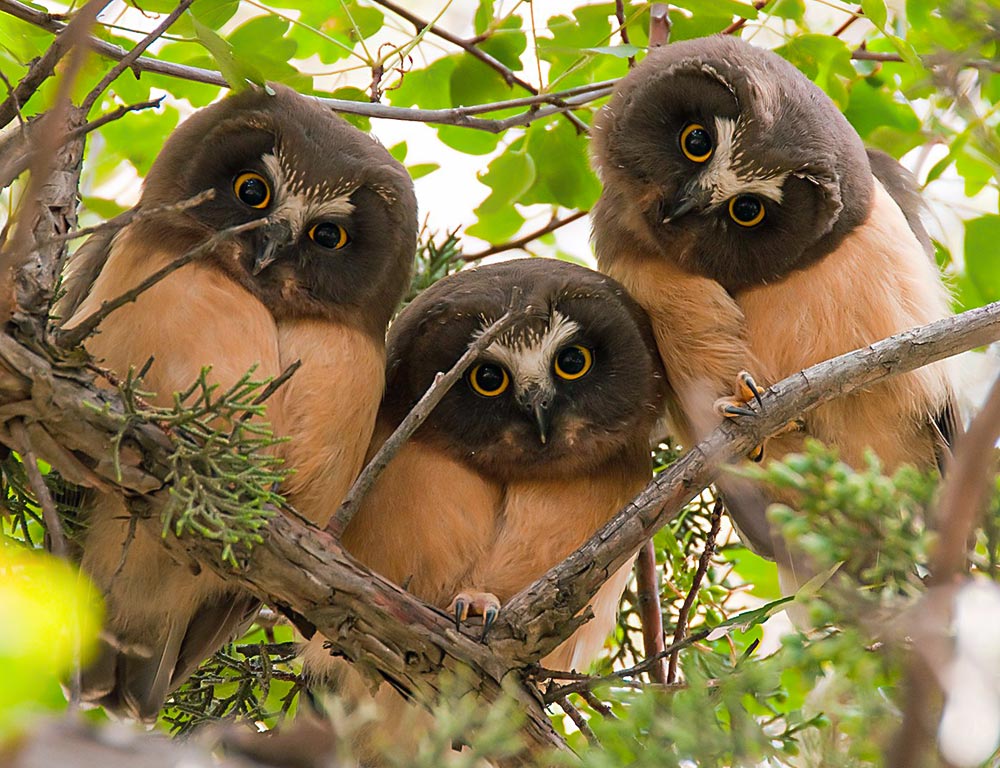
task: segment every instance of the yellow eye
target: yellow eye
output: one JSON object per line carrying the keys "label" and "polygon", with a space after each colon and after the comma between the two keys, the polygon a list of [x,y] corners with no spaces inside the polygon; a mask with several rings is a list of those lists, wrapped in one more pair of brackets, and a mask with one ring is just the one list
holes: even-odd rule
{"label": "yellow eye", "polygon": [[758,224],[765,218],[765,208],[760,199],[752,195],[738,195],[729,201],[729,214],[734,221],[744,227],[752,227]]}
{"label": "yellow eye", "polygon": [[593,362],[592,352],[584,346],[578,345],[572,345],[563,349],[558,353],[554,365],[555,373],[563,379],[571,381],[581,378],[591,369]]}
{"label": "yellow eye", "polygon": [[236,196],[245,204],[256,209],[263,209],[269,204],[271,197],[270,188],[265,178],[256,172],[243,172],[236,177],[233,186]]}
{"label": "yellow eye", "polygon": [[468,379],[470,385],[474,392],[485,397],[495,397],[503,393],[509,387],[509,377],[504,368],[498,365],[487,363],[476,364],[469,374]]}
{"label": "yellow eye", "polygon": [[309,231],[309,237],[315,242],[322,247],[330,249],[341,249],[350,242],[350,238],[345,228],[337,224],[330,222],[324,222],[312,226]]}
{"label": "yellow eye", "polygon": [[690,160],[697,163],[702,163],[708,160],[712,153],[713,149],[712,137],[704,126],[697,123],[690,123],[680,133],[680,144],[683,154]]}

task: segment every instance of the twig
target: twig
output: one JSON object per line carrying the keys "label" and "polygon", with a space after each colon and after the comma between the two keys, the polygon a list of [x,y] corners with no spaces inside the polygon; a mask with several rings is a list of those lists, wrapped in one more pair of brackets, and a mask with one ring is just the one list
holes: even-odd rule
{"label": "twig", "polygon": [[[0,157],[5,158],[0,166],[0,189],[6,188],[29,167],[30,163],[37,157],[37,152],[32,146],[36,131],[46,130],[47,116],[31,120],[21,131],[11,133],[0,141]],[[131,112],[156,107],[163,100],[160,98],[121,107],[88,123],[73,128],[63,135],[61,147],[84,136],[108,123],[118,119]],[[58,233],[55,237],[43,238],[38,242],[48,244],[60,242]]]}
{"label": "twig", "polygon": [[209,253],[212,249],[233,236],[258,228],[267,223],[267,218],[262,218],[219,231],[204,242],[155,272],[132,289],[113,299],[102,302],[100,307],[73,327],[57,332],[55,336],[57,343],[66,348],[73,348],[79,344],[96,329],[105,318],[120,307],[135,300],[140,295],[172,273],[191,262]]}
{"label": "twig", "polygon": [[[610,94],[614,81],[606,81],[557,92],[542,94],[525,99],[517,99],[467,107],[444,109],[422,109],[395,107],[379,104],[328,98],[317,98],[320,102],[339,112],[370,117],[472,128],[496,134],[501,133],[513,127],[522,127],[544,118],[578,108]],[[130,64],[134,72],[146,71],[192,81],[228,88],[228,84],[218,71],[178,64],[141,56]],[[67,26],[47,14],[36,10],[14,0],[0,0],[0,10],[48,31],[57,33]],[[472,115],[508,108],[513,103],[521,105],[545,104],[550,106],[540,109],[531,109],[522,114],[499,120],[473,118]],[[116,60],[124,58],[129,52],[120,47],[91,36],[86,39],[86,44],[98,54]]]}
{"label": "twig", "polygon": [[600,743],[583,714],[569,701],[567,696],[563,696],[556,702],[570,718],[590,745],[594,746],[600,746]]}
{"label": "twig", "polygon": [[[477,44],[458,37],[447,31],[425,21],[390,0],[373,0],[373,2],[395,13],[414,25],[415,29],[419,33],[425,30],[457,46],[495,71],[504,79],[508,86],[516,85],[526,90],[533,95],[539,95],[539,89],[516,75],[511,69],[491,55],[479,48]],[[590,131],[588,126],[570,112],[564,112],[565,116],[579,132],[586,134]]]}
{"label": "twig", "polygon": [[147,209],[134,207],[122,213],[95,226],[77,229],[55,236],[55,239],[66,240],[77,239],[99,233],[121,229],[129,224],[167,213],[183,212],[214,198],[215,194],[215,189],[207,189],[191,197],[176,203],[162,205]]}
{"label": "twig", "polygon": [[609,706],[603,702],[590,690],[584,690],[578,693],[587,703],[593,709],[603,716],[606,719],[617,720],[618,718]]}
{"label": "twig", "polygon": [[654,3],[650,8],[649,44],[650,48],[659,47],[669,43],[672,23],[669,14],[669,5],[664,3]]}
{"label": "twig", "polygon": [[11,434],[19,444],[18,450],[21,454],[22,462],[32,489],[40,505],[49,540],[49,550],[61,559],[67,559],[68,548],[56,505],[38,467],[37,460],[29,436],[22,420],[18,419],[10,423]]}
{"label": "twig", "polygon": [[[747,18],[743,17],[735,21],[722,30],[720,34],[727,35],[733,34],[744,27],[748,20]],[[768,0],[754,0],[753,4],[753,8],[758,11],[767,5]]]}
{"label": "twig", "polygon": [[540,237],[550,233],[587,215],[590,210],[580,210],[561,219],[554,218],[545,226],[518,239],[493,246],[477,253],[464,255],[460,258],[467,262],[476,261],[506,251],[520,249]]}
{"label": "twig", "polygon": [[864,15],[862,6],[860,6],[853,11],[845,22],[832,33],[832,37],[838,37],[842,34],[855,22]]}
{"label": "twig", "polygon": [[528,663],[549,652],[584,622],[578,616],[609,574],[617,570],[651,536],[671,520],[686,503],[715,479],[722,464],[735,460],[786,423],[817,406],[887,378],[1000,339],[1000,302],[995,303],[912,329],[816,365],[778,382],[763,395],[764,411],[751,419],[729,420],[650,483],[648,487],[570,557],[510,600],[493,627],[490,645]]}
{"label": "twig", "polygon": [[958,440],[952,460],[946,470],[935,525],[939,537],[932,560],[932,580],[935,585],[949,584],[955,576],[964,571],[968,548],[976,522],[983,513],[989,500],[996,457],[994,447],[1000,435],[1000,377],[994,383],[985,403],[965,434]]}
{"label": "twig", "polygon": [[154,42],[184,13],[194,0],[180,0],[177,6],[158,26],[135,45],[129,53],[122,57],[119,61],[86,96],[81,103],[81,108],[87,113],[108,87],[127,69],[133,64],[150,45]]}
{"label": "twig", "polygon": [[[658,573],[655,557],[655,549],[653,540],[649,539],[640,550],[636,564],[637,600],[642,629],[644,652],[647,657],[660,654],[664,649],[664,635]],[[662,661],[651,668],[650,677],[655,683],[666,684],[668,680]],[[675,636],[675,640],[682,639]]]}
{"label": "twig", "polygon": [[[615,0],[615,13],[616,19],[619,25],[619,30],[621,41],[623,45],[630,45],[630,41],[626,23],[624,8],[624,0]],[[632,69],[635,65],[635,56],[629,56],[627,60],[629,69]]]}
{"label": "twig", "polygon": [[[691,586],[679,611],[672,644],[677,645],[686,635],[689,615],[703,580],[715,551],[716,540],[720,529],[723,506],[721,500],[717,500],[710,517],[710,530],[707,536],[704,549],[699,559],[698,565]],[[678,652],[670,654],[666,683],[670,684],[676,681],[678,658]]]}
{"label": "twig", "polygon": [[[669,655],[676,653],[708,637],[712,630],[707,628],[689,635],[677,643],[673,643],[662,652],[650,657],[631,667],[602,676],[574,675],[573,682],[550,688],[543,696],[543,701],[547,704],[556,702],[562,697],[572,693],[581,694],[603,685],[622,684],[647,672]],[[560,679],[563,673],[544,670],[546,679]],[[668,684],[668,688],[677,686],[675,684]]]}
{"label": "twig", "polygon": [[465,352],[447,373],[438,372],[432,384],[366,466],[352,486],[341,505],[325,529],[338,540],[357,512],[364,498],[382,472],[410,436],[416,431],[451,388],[464,374],[469,365],[502,333],[520,316],[520,293],[515,291],[509,309],[470,344]]}

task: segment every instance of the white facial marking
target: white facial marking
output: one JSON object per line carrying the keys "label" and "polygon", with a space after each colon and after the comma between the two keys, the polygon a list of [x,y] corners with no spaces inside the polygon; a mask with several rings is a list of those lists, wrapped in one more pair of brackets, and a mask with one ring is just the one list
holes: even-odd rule
{"label": "white facial marking", "polygon": [[706,168],[699,174],[698,183],[703,189],[711,191],[711,202],[713,206],[723,203],[740,194],[755,194],[771,199],[778,203],[782,201],[782,184],[789,173],[783,172],[768,174],[764,169],[748,164],[743,148],[735,152],[735,148],[739,143],[740,134],[745,128],[745,122],[716,116],[715,121],[716,142],[713,153]]}
{"label": "white facial marking", "polygon": [[[516,392],[522,392],[531,386],[540,386],[545,389],[552,389],[552,362],[558,352],[579,330],[580,325],[554,310],[548,326],[541,335],[530,333],[519,335],[515,337],[503,336],[493,342],[483,353],[483,357],[490,359],[504,366],[509,372]],[[484,320],[484,328],[491,324]]]}
{"label": "white facial marking", "polygon": [[279,149],[276,155],[269,154],[262,157],[262,162],[270,175],[274,189],[275,202],[272,215],[287,221],[291,227],[295,239],[299,238],[310,223],[326,217],[349,215],[356,208],[349,198],[357,187],[352,183],[342,182],[334,186],[325,182],[305,188],[301,175],[283,158]]}

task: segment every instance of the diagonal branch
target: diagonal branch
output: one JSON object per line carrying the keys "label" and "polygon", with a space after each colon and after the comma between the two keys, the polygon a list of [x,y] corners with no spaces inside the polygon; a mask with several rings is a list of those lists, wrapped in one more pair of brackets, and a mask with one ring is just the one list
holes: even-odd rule
{"label": "diagonal branch", "polygon": [[508,242],[495,245],[476,253],[466,255],[462,255],[462,259],[467,262],[476,261],[493,255],[511,250],[521,249],[529,243],[545,235],[555,231],[589,214],[589,210],[579,210],[561,219],[553,217],[548,224],[520,238]]}
{"label": "diagonal branch", "polygon": [[339,539],[359,509],[362,501],[377,479],[408,438],[418,429],[432,411],[480,354],[520,316],[520,293],[516,293],[507,312],[483,331],[456,362],[447,373],[439,372],[428,389],[366,466],[349,491],[341,505],[328,524],[326,530]]}
{"label": "diagonal branch", "polygon": [[510,658],[529,663],[554,649],[582,621],[578,616],[602,584],[649,538],[673,518],[686,503],[716,478],[722,466],[743,456],[753,446],[791,420],[824,403],[884,379],[1000,339],[1000,301],[902,333],[806,369],[775,384],[763,397],[763,412],[738,422],[724,423],[656,479],[626,507],[569,558],[512,599],[499,615],[489,644]]}
{"label": "diagonal branch", "polygon": [[113,312],[126,304],[134,301],[143,293],[180,268],[208,254],[216,247],[236,235],[259,228],[268,222],[263,218],[218,231],[205,241],[150,275],[130,290],[113,299],[104,301],[98,309],[75,325],[70,328],[58,331],[55,336],[57,343],[66,348],[72,348],[79,344],[86,338]]}

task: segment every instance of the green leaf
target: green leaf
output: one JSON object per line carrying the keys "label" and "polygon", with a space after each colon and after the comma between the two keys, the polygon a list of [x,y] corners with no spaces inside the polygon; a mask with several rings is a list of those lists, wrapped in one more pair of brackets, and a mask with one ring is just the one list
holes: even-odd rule
{"label": "green leaf", "polygon": [[394,145],[388,149],[391,156],[399,162],[404,162],[408,149],[406,141],[402,141]]}
{"label": "green leaf", "polygon": [[192,16],[208,27],[217,30],[234,16],[239,7],[239,0],[197,0],[189,7]]}
{"label": "green leaf", "polygon": [[590,209],[600,193],[600,185],[590,166],[588,153],[589,145],[586,137],[578,134],[572,125],[563,118],[545,123],[540,121],[532,124],[527,131],[526,150],[534,160],[536,172],[536,182],[520,201],[526,204],[537,203],[555,204],[572,209]]}
{"label": "green leaf", "polygon": [[983,298],[987,302],[1000,300],[1000,215],[986,215],[965,222],[965,261],[967,273]]}
{"label": "green leaf", "polygon": [[884,0],[861,0],[861,6],[866,17],[880,30],[884,30],[887,20],[887,12]]}
{"label": "green leaf", "polygon": [[479,47],[516,73],[523,69],[520,57],[527,48],[527,37],[521,29],[521,18],[517,15],[511,15],[482,42]]}
{"label": "green leaf", "polygon": [[480,217],[476,223],[466,229],[466,233],[492,243],[498,243],[509,239],[520,230],[524,223],[525,219],[514,207],[510,206],[491,214]]}
{"label": "green leaf", "polygon": [[771,15],[801,23],[805,14],[805,4],[804,0],[776,0],[773,5],[765,10]]}
{"label": "green leaf", "polygon": [[474,17],[474,31],[476,35],[481,35],[485,33],[494,19],[494,4],[493,0],[479,0]]}
{"label": "green leaf", "polygon": [[799,69],[843,109],[848,104],[848,90],[841,78],[855,79],[858,75],[851,63],[851,51],[844,41],[828,35],[816,34],[805,34],[791,38],[789,42],[775,50]]}
{"label": "green leaf", "polygon": [[198,40],[208,50],[226,81],[235,92],[246,90],[249,82],[264,86],[265,78],[256,68],[244,61],[238,60],[231,45],[211,29],[192,16],[191,18]]}
{"label": "green leaf", "polygon": [[642,49],[634,45],[628,44],[622,44],[618,45],[593,47],[582,49],[592,53],[610,55],[620,58],[627,58],[635,56],[642,53]]}
{"label": "green leaf", "polygon": [[491,193],[476,210],[477,216],[488,215],[510,207],[531,187],[535,180],[535,163],[532,157],[524,151],[512,151],[508,150],[494,159],[489,165],[486,173],[479,176],[480,182],[492,189]]}
{"label": "green leaf", "polygon": [[[332,98],[348,101],[365,103],[369,102],[368,95],[363,91],[358,88],[351,86],[345,86],[328,95]],[[366,132],[371,130],[370,118],[366,116],[353,114],[346,112],[337,112],[341,117],[360,129]]]}
{"label": "green leaf", "polygon": [[412,179],[416,180],[425,176],[439,169],[440,165],[436,163],[420,163],[418,164],[408,165],[407,169]]}

